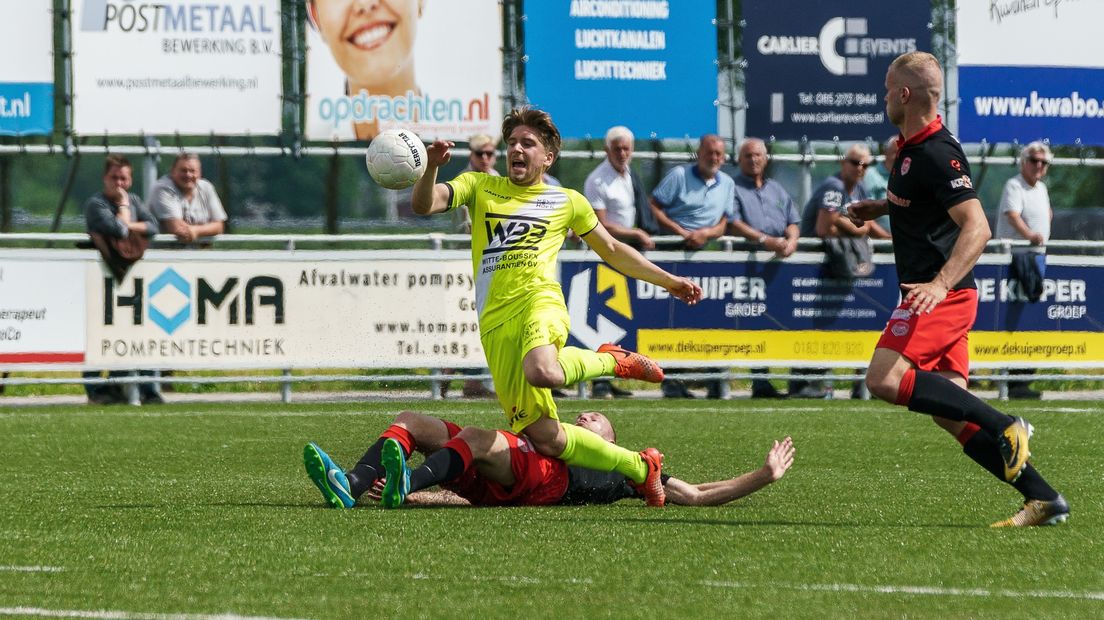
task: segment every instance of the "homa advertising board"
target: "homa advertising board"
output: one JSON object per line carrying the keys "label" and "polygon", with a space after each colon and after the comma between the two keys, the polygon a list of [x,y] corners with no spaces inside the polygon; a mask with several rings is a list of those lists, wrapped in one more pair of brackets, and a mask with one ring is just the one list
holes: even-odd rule
{"label": "homa advertising board", "polygon": [[485,364],[479,340],[470,257],[459,251],[449,260],[394,250],[367,257],[362,253],[319,253],[316,259],[282,253],[214,252],[187,260],[175,259],[171,252],[151,255],[134,266],[122,283],[104,276],[97,266],[89,266],[87,288],[88,365],[103,368],[378,368],[481,367]]}

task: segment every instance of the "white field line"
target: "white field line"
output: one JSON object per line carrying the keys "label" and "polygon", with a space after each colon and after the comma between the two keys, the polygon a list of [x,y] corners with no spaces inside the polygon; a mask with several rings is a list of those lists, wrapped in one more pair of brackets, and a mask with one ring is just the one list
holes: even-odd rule
{"label": "white field line", "polygon": [[869,593],[882,594],[903,594],[907,595],[990,598],[1002,597],[1007,598],[1025,598],[1092,600],[1104,601],[1104,592],[1057,590],[998,590],[982,588],[954,588],[931,586],[907,586],[844,584],[792,584],[776,583],[762,584],[720,581],[701,581],[702,586],[723,588],[776,589],[785,589],[801,591]]}
{"label": "white field line", "polygon": [[19,572],[32,573],[39,572],[48,573],[61,572],[65,569],[61,567],[47,566],[0,566],[0,572]]}
{"label": "white field line", "polygon": [[593,580],[589,578],[566,578],[544,579],[527,576],[521,576],[503,575],[499,576],[491,575],[471,575],[457,579],[453,577],[441,577],[417,573],[410,577],[415,580],[437,580],[450,581],[465,580],[475,582],[497,582],[528,585],[560,584],[575,585],[593,585]]}
{"label": "white field line", "polygon": [[178,614],[148,613],[108,610],[74,610],[48,609],[33,607],[0,607],[0,615],[6,616],[61,618],[85,618],[101,620],[294,620],[296,619],[261,616],[244,616],[230,613],[222,614]]}

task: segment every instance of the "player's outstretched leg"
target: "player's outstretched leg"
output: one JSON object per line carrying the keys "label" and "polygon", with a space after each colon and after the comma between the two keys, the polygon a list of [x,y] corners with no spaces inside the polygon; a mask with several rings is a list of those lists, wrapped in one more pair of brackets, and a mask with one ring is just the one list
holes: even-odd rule
{"label": "player's outstretched leg", "polygon": [[994,528],[1039,526],[1054,525],[1067,521],[1071,509],[1063,496],[1059,495],[1056,499],[1050,501],[1038,500],[1028,500],[1020,511],[1008,519],[996,522],[990,526]]}
{"label": "player's outstretched leg", "polygon": [[647,466],[647,475],[643,483],[632,483],[633,487],[645,498],[646,504],[650,507],[663,507],[665,503],[665,493],[661,475],[662,471],[663,455],[656,448],[647,448],[639,454]]}
{"label": "player's outstretched leg", "polygon": [[305,446],[303,452],[304,465],[309,477],[319,489],[327,503],[334,508],[350,508],[356,503],[349,490],[349,484],[345,474],[321,448],[312,442]]}
{"label": "player's outstretched leg", "polygon": [[598,349],[598,353],[607,353],[612,355],[615,361],[614,374],[620,378],[636,379],[656,383],[662,382],[664,376],[664,372],[655,361],[641,354],[629,351],[615,344],[608,343],[601,345]]}
{"label": "player's outstretched leg", "polygon": [[406,462],[406,455],[398,441],[389,437],[382,446],[381,459],[386,475],[385,485],[381,497],[381,503],[384,508],[396,508],[403,503],[410,490],[410,471]]}
{"label": "player's outstretched leg", "polygon": [[1030,455],[1028,443],[1033,431],[1033,427],[1021,417],[1014,417],[1012,424],[1003,430],[998,439],[998,444],[1004,463],[1004,475],[1006,481],[1013,482],[1019,477]]}

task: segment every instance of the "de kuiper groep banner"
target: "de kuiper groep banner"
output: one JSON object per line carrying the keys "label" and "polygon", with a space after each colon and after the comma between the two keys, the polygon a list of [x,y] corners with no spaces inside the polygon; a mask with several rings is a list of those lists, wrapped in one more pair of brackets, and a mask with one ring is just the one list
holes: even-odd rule
{"label": "de kuiper groep banner", "polygon": [[1044,139],[1053,144],[1104,145],[1104,40],[1099,31],[1104,18],[1104,2],[1086,1],[1075,2],[994,0],[985,2],[960,2],[957,11],[957,34],[959,110],[957,134],[964,142],[1027,142]]}
{"label": "de kuiper groep banner", "polygon": [[[748,365],[768,361],[867,363],[900,297],[894,265],[881,256],[871,277],[847,281],[833,280],[820,262],[760,261],[734,255],[730,260],[689,260],[653,258],[660,267],[699,282],[705,298],[695,306],[687,306],[651,284],[628,278],[584,255],[562,261],[561,279],[571,320],[570,344],[593,349],[605,342],[615,342],[665,363],[716,362]],[[988,255],[974,270],[979,299],[977,318],[970,336],[971,361],[979,365],[1007,364],[1056,368],[1099,365],[1104,359],[1104,295],[1093,292],[1104,290],[1104,261],[1079,257],[1049,257],[1043,300],[1028,303],[1008,277],[1008,256]]]}
{"label": "de kuiper groep banner", "polygon": [[21,0],[2,5],[7,9],[0,20],[0,90],[0,135],[43,135],[52,133],[54,108],[53,104],[54,88],[52,18],[52,0]]}
{"label": "de kuiper groep banner", "polygon": [[654,135],[659,138],[695,137],[717,131],[717,33],[714,22],[716,6],[714,2],[688,1],[619,0],[615,1],[527,0],[524,5],[526,95],[532,104],[551,113],[562,135],[569,138],[602,137],[610,126],[625,125],[640,139]]}
{"label": "de kuiper groep banner", "polygon": [[881,0],[745,0],[742,5],[745,24],[742,36],[745,66],[748,135],[791,140],[806,138],[813,140],[864,140],[872,135],[877,141],[895,132],[884,112],[884,80],[889,64],[900,54],[917,50],[930,50],[931,5],[927,2],[885,2]]}
{"label": "de kuiper groep banner", "polygon": [[281,0],[223,0],[171,2],[138,2],[123,0],[72,0],[73,131],[78,134],[275,135],[281,129]]}

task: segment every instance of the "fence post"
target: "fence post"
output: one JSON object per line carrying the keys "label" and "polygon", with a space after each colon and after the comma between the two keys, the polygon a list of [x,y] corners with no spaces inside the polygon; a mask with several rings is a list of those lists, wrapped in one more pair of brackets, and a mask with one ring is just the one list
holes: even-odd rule
{"label": "fence post", "polygon": [[[290,381],[284,381],[280,383],[281,402],[286,404],[290,403],[291,399],[292,385]],[[287,377],[291,377],[291,369],[283,369],[282,376]]]}

